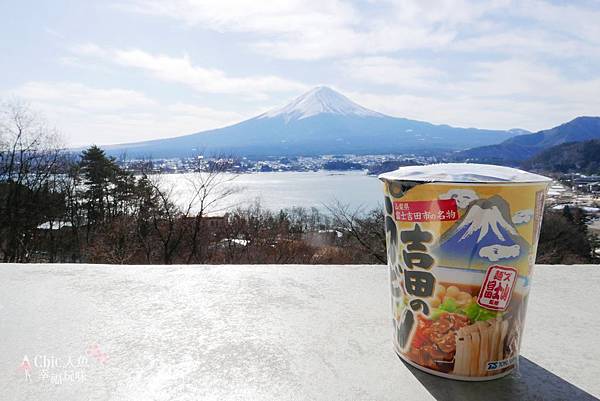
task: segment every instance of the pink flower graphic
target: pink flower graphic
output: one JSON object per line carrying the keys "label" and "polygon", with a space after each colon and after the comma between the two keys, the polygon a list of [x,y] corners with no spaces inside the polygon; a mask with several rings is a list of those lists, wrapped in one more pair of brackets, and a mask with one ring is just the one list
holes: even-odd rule
{"label": "pink flower graphic", "polygon": [[86,353],[87,355],[92,357],[102,364],[104,364],[107,362],[108,358],[107,354],[103,352],[100,348],[98,344],[93,344],[87,348]]}
{"label": "pink flower graphic", "polygon": [[20,372],[24,372],[25,376],[26,381],[31,381],[31,372],[32,368],[28,358],[27,355],[25,355],[21,364],[18,366],[17,371]]}

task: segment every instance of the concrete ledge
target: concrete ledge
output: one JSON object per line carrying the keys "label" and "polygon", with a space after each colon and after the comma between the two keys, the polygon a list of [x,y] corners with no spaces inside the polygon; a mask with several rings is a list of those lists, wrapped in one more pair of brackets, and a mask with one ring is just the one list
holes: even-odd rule
{"label": "concrete ledge", "polygon": [[[438,378],[405,366],[392,349],[387,267],[378,266],[156,266],[46,265],[0,265],[0,386],[3,400],[331,400],[591,400],[600,395],[600,382],[596,377],[600,367],[600,321],[598,317],[600,266],[538,266],[534,277],[520,363],[520,374],[485,383],[465,383]],[[25,355],[30,362],[29,379],[21,365]]]}

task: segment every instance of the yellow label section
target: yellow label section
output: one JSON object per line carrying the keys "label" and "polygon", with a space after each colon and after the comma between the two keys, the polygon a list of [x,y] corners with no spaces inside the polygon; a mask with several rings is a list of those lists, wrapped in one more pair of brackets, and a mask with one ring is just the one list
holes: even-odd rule
{"label": "yellow label section", "polygon": [[386,207],[386,224],[393,220],[398,232],[413,229],[416,225],[433,235],[430,250],[436,261],[436,266],[458,268],[485,270],[491,265],[505,265],[515,268],[521,276],[528,276],[534,261],[543,209],[543,200],[547,187],[547,183],[519,184],[514,183],[500,184],[417,183],[401,181],[386,181],[384,186]]}

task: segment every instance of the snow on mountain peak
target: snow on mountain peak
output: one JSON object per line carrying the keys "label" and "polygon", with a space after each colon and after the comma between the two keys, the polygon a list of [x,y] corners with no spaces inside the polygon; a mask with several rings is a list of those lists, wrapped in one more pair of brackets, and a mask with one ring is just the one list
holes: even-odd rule
{"label": "snow on mountain peak", "polygon": [[491,230],[500,241],[506,241],[506,239],[499,228],[501,228],[513,235],[518,235],[517,231],[505,220],[497,206],[493,206],[490,208],[482,208],[478,205],[473,205],[465,218],[456,231],[461,231],[461,229],[466,228],[466,230],[459,241],[461,241],[474,234],[477,233],[479,234],[476,242],[479,243],[488,233]]}
{"label": "snow on mountain peak", "polygon": [[259,116],[259,118],[264,118],[283,117],[287,123],[292,120],[298,120],[313,116],[320,114],[333,114],[347,116],[376,117],[383,117],[383,115],[374,111],[365,108],[355,103],[343,95],[326,86],[318,86],[295,99],[290,103],[283,107],[274,109]]}

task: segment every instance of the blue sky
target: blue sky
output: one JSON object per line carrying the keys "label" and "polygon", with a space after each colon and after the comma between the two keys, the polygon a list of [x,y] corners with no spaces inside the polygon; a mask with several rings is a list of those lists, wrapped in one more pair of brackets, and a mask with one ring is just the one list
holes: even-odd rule
{"label": "blue sky", "polygon": [[517,127],[533,130],[548,128],[581,115],[600,115],[600,1],[565,2],[533,1],[429,1],[423,0],[346,2],[322,0],[243,1],[239,0],[200,1],[188,0],[25,1],[0,1],[0,99],[24,99],[63,134],[66,145],[106,144],[181,135],[231,124],[281,105],[316,85],[329,85],[364,106],[390,115],[460,126],[506,129]]}

